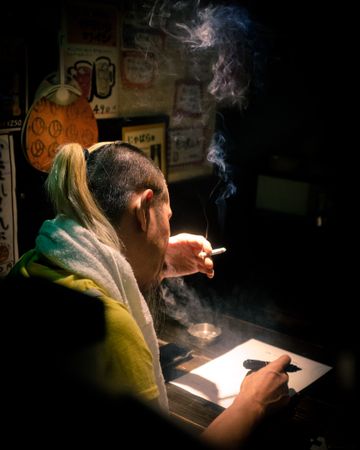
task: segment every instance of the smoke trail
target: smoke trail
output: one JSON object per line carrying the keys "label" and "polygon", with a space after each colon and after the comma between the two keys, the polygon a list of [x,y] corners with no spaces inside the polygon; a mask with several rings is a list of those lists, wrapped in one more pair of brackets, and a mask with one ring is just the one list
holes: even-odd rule
{"label": "smoke trail", "polygon": [[186,285],[182,277],[164,279],[161,288],[161,294],[165,304],[166,313],[171,317],[183,325],[187,327],[193,323],[202,322],[206,322],[215,323],[216,319],[216,313],[201,300],[196,290]]}
{"label": "smoke trail", "polygon": [[216,190],[220,191],[220,182],[223,186],[222,191],[218,192],[215,202],[217,206],[218,220],[221,230],[224,230],[225,225],[224,222],[226,215],[226,199],[235,194],[236,192],[236,187],[233,181],[233,175],[231,166],[227,163],[224,149],[225,143],[225,138],[220,132],[216,132],[213,136],[208,152],[207,159],[214,164],[217,169],[217,173],[219,177],[219,181],[211,192],[210,197],[213,195]]}
{"label": "smoke trail", "polygon": [[[149,7],[148,22],[151,27],[158,28],[185,46],[188,50],[188,57],[191,61],[192,74],[196,79],[197,69],[201,72],[202,61],[206,60],[211,68],[207,83],[207,90],[214,97],[216,101],[224,106],[236,106],[243,109],[247,106],[250,82],[255,89],[259,87],[258,75],[262,66],[261,61],[262,50],[258,36],[258,25],[250,19],[249,12],[238,5],[215,5],[210,4],[201,8],[199,0],[174,1],[170,0],[158,0]],[[208,153],[207,159],[215,164],[220,180],[209,196],[213,196],[216,190],[218,196],[215,202],[217,206],[220,227],[224,230],[226,199],[236,192],[232,167],[227,163],[224,148],[225,140],[220,133],[216,133],[213,137]]]}
{"label": "smoke trail", "polygon": [[232,179],[232,173],[230,165],[226,163],[225,150],[224,152],[225,139],[222,133],[216,132],[213,136],[208,152],[207,159],[214,164],[217,168],[220,179],[223,180],[226,185],[225,189],[221,197],[226,198],[236,193],[236,187]]}
{"label": "smoke trail", "polygon": [[250,19],[248,12],[244,9],[238,6],[211,5],[204,8],[199,7],[200,1],[183,1],[173,2],[169,0],[156,1],[151,10],[148,18],[150,26],[160,28],[164,32],[172,36],[187,46],[190,52],[190,56],[195,60],[205,52],[212,60],[212,78],[208,86],[208,90],[218,102],[245,107],[247,103],[247,96],[252,75],[257,64],[258,54],[255,48],[255,35],[253,23]]}

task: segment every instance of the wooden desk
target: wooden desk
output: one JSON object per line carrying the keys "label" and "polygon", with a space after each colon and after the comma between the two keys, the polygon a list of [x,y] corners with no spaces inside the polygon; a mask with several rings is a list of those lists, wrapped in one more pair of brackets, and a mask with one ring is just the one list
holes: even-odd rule
{"label": "wooden desk", "polygon": [[[259,440],[268,446],[273,444],[276,449],[317,449],[320,442],[315,439],[324,436],[327,446],[322,448],[354,449],[351,425],[348,415],[348,405],[344,396],[337,386],[336,370],[333,369],[303,391],[294,398],[290,406],[282,413],[262,425],[262,430],[254,440],[250,448],[256,448],[260,445]],[[224,315],[217,323],[222,329],[222,335],[212,344],[205,346],[201,346],[190,336],[185,327],[171,319],[167,319],[159,333],[160,345],[170,342],[189,347],[193,350],[193,358],[178,366],[168,373],[168,379],[173,379],[219,356],[251,338],[255,338],[270,344],[329,365],[334,367],[333,355],[322,347],[239,319]],[[170,412],[174,420],[192,432],[200,433],[224,408],[196,396],[167,382],[167,389],[169,400]]]}

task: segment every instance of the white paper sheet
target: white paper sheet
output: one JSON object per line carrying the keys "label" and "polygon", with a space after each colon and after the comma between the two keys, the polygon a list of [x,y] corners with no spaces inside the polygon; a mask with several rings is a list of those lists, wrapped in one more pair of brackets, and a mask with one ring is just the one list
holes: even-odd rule
{"label": "white paper sheet", "polygon": [[289,374],[289,389],[292,394],[299,392],[306,387],[329,371],[332,367],[326,365],[290,352],[255,339],[250,339],[221,356],[209,362],[174,380],[171,383],[196,395],[226,408],[232,403],[239,390],[242,381],[248,372],[243,366],[243,361],[247,359],[256,359],[266,361],[271,361],[285,353],[291,357],[291,363],[303,369]]}

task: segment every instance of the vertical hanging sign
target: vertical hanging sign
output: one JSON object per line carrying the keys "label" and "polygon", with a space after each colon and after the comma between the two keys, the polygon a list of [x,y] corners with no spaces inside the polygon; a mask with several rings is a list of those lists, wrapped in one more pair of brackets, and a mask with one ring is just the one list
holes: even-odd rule
{"label": "vertical hanging sign", "polygon": [[0,278],[8,274],[8,273],[18,259],[17,228],[17,215],[15,189],[15,165],[14,154],[13,137],[7,133],[0,136]]}
{"label": "vertical hanging sign", "polygon": [[84,96],[89,102],[96,118],[105,118],[116,117],[118,108],[119,62],[119,33],[118,12],[115,7],[107,5],[100,5],[78,4],[69,4],[65,12],[65,37],[63,45],[65,71],[67,76],[77,83]]}

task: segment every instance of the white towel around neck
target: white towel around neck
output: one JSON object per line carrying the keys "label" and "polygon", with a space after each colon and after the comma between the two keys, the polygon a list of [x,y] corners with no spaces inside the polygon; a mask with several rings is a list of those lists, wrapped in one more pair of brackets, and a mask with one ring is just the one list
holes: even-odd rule
{"label": "white towel around neck", "polygon": [[160,394],[159,401],[162,408],[168,409],[168,402],[164,380],[159,360],[159,348],[152,317],[147,304],[140,291],[131,266],[122,254],[114,249],[100,242],[94,234],[76,222],[61,215],[51,220],[46,220],[40,229],[36,242],[36,250],[43,255],[57,266],[78,275],[92,280],[101,287],[114,299],[126,305],[140,328],[153,357],[155,375]]}

